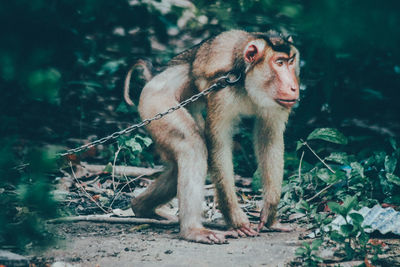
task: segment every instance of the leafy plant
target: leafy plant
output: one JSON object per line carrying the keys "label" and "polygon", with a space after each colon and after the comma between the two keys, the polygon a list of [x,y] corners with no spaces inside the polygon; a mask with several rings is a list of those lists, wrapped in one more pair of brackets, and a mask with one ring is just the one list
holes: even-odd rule
{"label": "leafy plant", "polygon": [[302,246],[296,249],[296,256],[300,257],[305,266],[312,266],[310,267],[316,266],[323,261],[320,257],[316,255],[316,253],[319,249],[324,240],[321,239],[316,239],[310,244],[306,242],[303,242]]}
{"label": "leafy plant", "polygon": [[[369,237],[362,225],[364,218],[355,211],[358,207],[370,206],[379,202],[387,202],[399,205],[397,196],[399,188],[397,182],[398,173],[397,160],[400,152],[394,139],[389,139],[391,152],[371,150],[369,156],[365,151],[357,154],[347,148],[355,138],[348,138],[336,129],[323,128],[312,131],[305,141],[299,141],[297,147],[298,152],[301,152],[298,169],[283,186],[283,195],[281,208],[290,204],[296,212],[305,214],[306,222],[309,229],[314,229],[324,242],[337,244],[340,253],[347,259],[363,259],[368,255],[376,255],[381,252],[368,244]],[[332,229],[331,222],[333,218],[329,215],[328,210],[344,218],[345,223],[338,229]],[[302,247],[301,252],[307,254],[308,264],[312,264],[310,248]]]}
{"label": "leafy plant", "polygon": [[328,232],[328,236],[331,240],[336,242],[343,247],[345,257],[349,260],[355,258],[359,258],[364,259],[367,253],[367,244],[369,239],[369,235],[365,232],[362,226],[363,220],[364,220],[363,216],[358,213],[354,212],[354,210],[358,204],[357,197],[353,196],[347,196],[341,205],[335,202],[329,202],[328,207],[335,213],[343,217],[345,221],[345,224],[341,225],[339,230],[335,230]]}

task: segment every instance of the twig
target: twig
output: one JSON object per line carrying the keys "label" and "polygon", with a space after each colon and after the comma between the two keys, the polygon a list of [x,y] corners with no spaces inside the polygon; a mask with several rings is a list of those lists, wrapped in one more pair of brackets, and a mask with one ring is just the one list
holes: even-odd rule
{"label": "twig", "polygon": [[306,145],[309,150],[316,156],[318,160],[322,162],[332,173],[336,173],[335,172],[329,165],[325,163],[323,159],[321,159],[313,149],[309,146],[307,142],[302,140],[301,138],[300,141],[305,145]]}
{"label": "twig", "polygon": [[[133,167],[131,166],[115,166],[115,175],[121,175],[125,174],[126,175],[135,177],[140,175],[151,176],[164,170],[162,166],[157,166],[154,168]],[[82,167],[84,167],[87,172],[91,173],[100,174],[104,173],[104,170],[105,166],[103,165],[92,165],[94,164],[81,163]]]}
{"label": "twig", "polygon": [[[341,182],[342,181],[337,181],[327,186],[320,191],[312,197],[306,200],[308,202],[314,199],[320,195],[331,187]],[[349,181],[353,178],[351,177],[346,180]]]}
{"label": "twig", "polygon": [[128,218],[118,217],[110,217],[110,213],[106,215],[95,215],[77,216],[65,217],[54,219],[47,221],[49,223],[54,223],[77,222],[84,221],[97,222],[116,223],[127,224],[144,224],[167,225],[177,225],[178,221],[163,220],[159,220],[146,218],[138,218],[132,217]]}
{"label": "twig", "polygon": [[72,163],[70,161],[69,163],[70,167],[73,175],[73,177],[78,184],[79,184],[81,189],[89,199],[95,203],[104,213],[108,213],[107,212],[102,206],[98,204],[96,200],[94,200],[92,196],[87,192],[83,186],[79,181],[77,178],[73,169]]}
{"label": "twig", "polygon": [[306,202],[310,202],[311,201],[317,197],[330,188],[334,185],[335,185],[340,181],[333,183],[327,186],[320,191],[310,198],[306,200]]}
{"label": "twig", "polygon": [[114,193],[116,189],[115,182],[115,171],[116,161],[118,157],[118,155],[122,148],[122,146],[118,145],[118,149],[115,153],[113,164],[112,173],[112,181],[113,189]]}
{"label": "twig", "polygon": [[142,175],[140,176],[135,178],[130,181],[129,181],[121,188],[117,194],[115,194],[115,196],[112,201],[109,207],[109,209],[112,209],[112,206],[114,202],[119,195],[125,187],[129,185],[131,183],[141,178],[142,177],[144,176]]}
{"label": "twig", "polygon": [[[129,189],[131,193],[133,192],[132,188],[130,186],[128,182],[127,184]],[[129,179],[125,174],[124,174],[123,175],[127,182]],[[135,181],[136,177],[135,179],[132,181]],[[142,177],[141,175],[140,177]]]}
{"label": "twig", "polygon": [[[159,220],[147,218],[141,218],[131,217],[127,218],[117,217],[108,217],[111,215],[109,214],[105,215],[97,215],[77,216],[65,217],[49,220],[48,219],[47,223],[69,223],[85,221],[92,222],[114,223],[125,224],[146,224],[166,226],[174,226],[179,224],[179,221],[165,220]],[[226,229],[227,227],[226,225],[210,222],[202,222],[207,227],[221,229]]]}
{"label": "twig", "polygon": [[300,180],[301,178],[301,168],[304,155],[304,151],[303,149],[302,154],[300,160],[298,171],[298,174]]}
{"label": "twig", "polygon": [[30,166],[30,163],[25,163],[18,165],[14,167],[12,167],[12,169],[20,171],[27,167],[28,166]]}

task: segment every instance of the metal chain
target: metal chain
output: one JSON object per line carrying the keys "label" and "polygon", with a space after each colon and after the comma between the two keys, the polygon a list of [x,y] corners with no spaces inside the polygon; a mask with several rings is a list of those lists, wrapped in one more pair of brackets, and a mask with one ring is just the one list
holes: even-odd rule
{"label": "metal chain", "polygon": [[146,119],[137,124],[132,125],[120,131],[115,132],[110,135],[81,146],[73,149],[68,150],[63,153],[57,154],[60,156],[64,156],[77,153],[88,149],[97,145],[105,143],[110,140],[115,139],[122,135],[129,133],[137,129],[145,126],[149,124],[153,121],[162,119],[165,116],[185,106],[190,103],[197,101],[200,97],[205,96],[209,94],[213,91],[217,89],[224,88],[229,85],[233,85],[237,83],[241,78],[241,74],[236,74],[236,78],[231,79],[230,77],[235,74],[229,73],[219,78],[213,85],[212,85],[203,91],[194,95],[163,112],[157,114],[153,117],[149,119]]}

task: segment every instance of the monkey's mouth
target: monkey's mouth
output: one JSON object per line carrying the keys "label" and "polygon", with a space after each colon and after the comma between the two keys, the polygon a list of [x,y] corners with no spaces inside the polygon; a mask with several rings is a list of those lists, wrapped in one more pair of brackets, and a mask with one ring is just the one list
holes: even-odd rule
{"label": "monkey's mouth", "polygon": [[282,106],[286,107],[287,108],[291,108],[297,101],[297,99],[276,99],[275,101]]}

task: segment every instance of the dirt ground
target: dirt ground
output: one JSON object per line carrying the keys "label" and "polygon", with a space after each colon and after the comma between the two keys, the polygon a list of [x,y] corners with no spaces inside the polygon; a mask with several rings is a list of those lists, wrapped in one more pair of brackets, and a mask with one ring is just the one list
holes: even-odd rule
{"label": "dirt ground", "polygon": [[249,238],[229,239],[229,244],[219,245],[207,245],[187,242],[178,238],[178,227],[164,228],[115,224],[106,224],[85,222],[69,223],[57,224],[53,226],[63,240],[55,247],[36,255],[32,260],[37,266],[58,262],[53,266],[168,266],[285,266],[294,258],[295,250],[300,244],[297,232],[286,233],[278,232],[263,232],[258,237]]}

